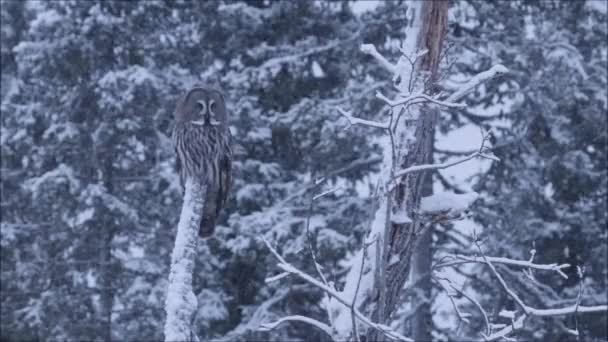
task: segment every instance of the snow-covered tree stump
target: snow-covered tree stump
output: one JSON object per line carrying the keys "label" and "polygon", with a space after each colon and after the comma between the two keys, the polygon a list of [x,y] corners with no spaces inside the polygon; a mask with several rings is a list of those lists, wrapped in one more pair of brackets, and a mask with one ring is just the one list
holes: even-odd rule
{"label": "snow-covered tree stump", "polygon": [[206,188],[195,180],[188,178],[185,183],[185,190],[183,204],[178,226],[174,249],[172,254],[167,295],[165,304],[166,318],[164,332],[166,341],[198,341],[198,338],[191,328],[192,319],[197,306],[197,300],[192,288],[192,276],[194,267],[197,244],[199,238],[197,234],[202,215]]}

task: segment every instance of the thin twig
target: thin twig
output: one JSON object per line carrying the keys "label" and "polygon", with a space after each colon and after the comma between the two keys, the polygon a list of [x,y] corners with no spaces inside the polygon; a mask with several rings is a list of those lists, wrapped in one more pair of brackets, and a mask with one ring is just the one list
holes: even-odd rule
{"label": "thin twig", "polygon": [[383,56],[378,52],[373,44],[362,44],[360,47],[360,51],[373,57],[379,62],[379,64],[392,74],[395,74],[397,71],[396,65],[395,65],[391,63]]}
{"label": "thin twig", "polygon": [[[568,264],[538,264],[528,261],[511,259],[502,257],[490,257],[486,256],[486,259],[493,263],[498,263],[507,265],[546,271],[554,271],[567,280],[568,277],[562,270],[571,266]],[[445,257],[453,258],[454,260],[443,262],[434,266],[434,268],[440,268],[469,263],[485,263],[485,261],[482,257],[474,256],[468,256],[456,254],[447,256]]]}
{"label": "thin twig", "polygon": [[454,287],[449,279],[436,277],[432,277],[439,286],[444,290],[454,309],[460,321],[465,322],[463,323],[469,324],[470,322],[468,318],[470,314],[461,312],[453,298],[453,294],[451,294],[449,289],[441,282],[441,280],[445,280],[449,283],[452,288]]}
{"label": "thin twig", "polygon": [[336,106],[336,110],[348,120],[349,124],[350,125],[348,126],[357,124],[364,125],[376,128],[386,129],[390,128],[388,123],[381,123],[373,121],[357,118],[353,117],[350,113]]}
{"label": "thin twig", "polygon": [[486,312],[483,308],[479,302],[472,297],[468,295],[462,290],[458,289],[457,287],[450,283],[450,287],[472,303],[479,310],[483,317],[486,328],[486,334],[489,335],[491,334],[491,329],[489,320]]}
{"label": "thin twig", "polygon": [[351,306],[351,314],[354,334],[353,335],[356,339],[357,342],[361,341],[358,333],[354,311],[356,303],[357,296],[359,291],[360,285],[362,278],[365,259],[367,256],[367,249],[368,245],[364,241],[362,246],[363,250],[363,254],[362,256],[360,269],[359,276],[353,299]]}
{"label": "thin twig", "polygon": [[406,105],[416,100],[424,100],[415,102],[418,103],[432,103],[450,108],[462,108],[466,107],[466,104],[450,102],[451,101],[442,101],[428,95],[421,93],[413,94],[406,97],[402,99],[396,100],[391,100],[384,95],[379,91],[376,92],[376,97],[389,105],[389,106],[394,107],[402,105]]}
{"label": "thin twig", "polygon": [[[271,252],[279,261],[278,267],[284,271],[298,276],[303,280],[324,291],[330,296],[334,298],[346,307],[350,306],[351,302],[342,297],[337,291],[317,280],[286,262],[284,258],[276,251],[264,237],[261,238]],[[380,332],[387,337],[406,342],[413,342],[413,340],[398,333],[388,326],[378,323],[373,322],[359,311],[355,308],[354,313],[358,319],[366,325]]]}
{"label": "thin twig", "polygon": [[303,322],[309,324],[318,328],[324,332],[329,336],[332,337],[332,331],[331,327],[324,323],[309,317],[298,315],[291,315],[293,316],[288,316],[281,318],[274,322],[264,323],[260,325],[258,330],[263,331],[267,331],[271,330],[275,328],[282,323],[286,322],[291,321]]}
{"label": "thin twig", "polygon": [[427,164],[415,165],[401,170],[396,172],[394,177],[397,178],[401,177],[406,174],[416,172],[431,170],[436,170],[449,168],[449,167],[463,163],[474,158],[479,157],[496,161],[501,161],[496,156],[482,153],[477,151],[467,156],[450,162],[439,163],[437,164]]}

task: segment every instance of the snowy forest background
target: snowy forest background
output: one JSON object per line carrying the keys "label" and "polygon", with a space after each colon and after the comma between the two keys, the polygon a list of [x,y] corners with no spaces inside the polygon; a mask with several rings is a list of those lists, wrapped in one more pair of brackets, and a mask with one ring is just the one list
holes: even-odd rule
{"label": "snowy forest background", "polygon": [[[374,97],[375,90],[391,91],[390,75],[358,48],[362,43],[373,43],[384,56],[397,60],[407,7],[400,1],[382,2],[244,1],[2,1],[1,184],[1,340],[111,340],[138,341],[162,340],[168,268],[181,204],[181,193],[170,136],[176,99],[196,83],[222,87],[231,113],[230,123],[235,142],[233,189],[214,239],[199,244],[193,283],[199,306],[193,323],[201,340],[330,340],[326,334],[302,323],[288,323],[270,331],[258,331],[259,325],[293,313],[323,319],[322,292],[294,276],[266,284],[263,279],[277,273],[276,261],[259,237],[271,239],[288,261],[311,274],[315,272],[308,247],[307,220],[317,260],[339,289],[369,226],[375,177],[381,160],[376,131],[349,125],[335,107],[347,108],[359,118],[375,118],[384,105]],[[528,260],[533,249],[536,263],[570,263],[566,279],[554,273],[537,273],[534,287],[520,270],[500,266],[501,274],[528,304],[545,308],[573,305],[582,286],[582,305],[606,304],[608,284],[607,179],[607,3],[603,1],[461,1],[450,2],[449,24],[441,67],[441,87],[447,90],[497,63],[508,67],[509,73],[484,84],[466,98],[467,108],[442,110],[435,142],[434,160],[441,162],[467,154],[479,147],[480,131],[492,131],[493,152],[502,162],[476,160],[433,173],[433,189],[460,193],[474,190],[480,194],[468,219],[435,226],[431,257],[437,264],[446,253],[475,254],[473,231],[479,236],[488,255]],[[460,309],[473,314],[468,325],[460,322],[442,288],[430,280],[417,287],[406,283],[400,307],[393,316],[393,328],[409,336],[425,292],[420,286],[431,286],[432,335],[438,340],[478,340],[483,323],[469,301],[457,298]],[[528,320],[515,336],[521,340],[577,340],[569,331],[578,326],[581,341],[606,341],[607,312]],[[476,298],[498,322],[500,309],[516,308],[487,269],[467,264],[444,273],[465,292]],[[342,189],[317,199],[311,208],[311,196],[340,185]],[[313,190],[309,183],[319,177],[328,177],[328,182]],[[578,278],[576,266],[584,267],[583,279]]]}

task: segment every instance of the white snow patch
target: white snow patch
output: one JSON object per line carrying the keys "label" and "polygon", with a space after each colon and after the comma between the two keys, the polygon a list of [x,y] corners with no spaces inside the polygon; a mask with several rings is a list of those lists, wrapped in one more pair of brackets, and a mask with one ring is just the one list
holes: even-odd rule
{"label": "white snow patch", "polygon": [[50,27],[54,25],[63,19],[63,18],[55,9],[52,9],[41,12],[40,11],[30,25],[32,30],[37,31],[41,29]]}
{"label": "white snow patch", "polygon": [[543,193],[546,199],[551,199],[553,195],[555,192],[555,190],[552,184],[553,183],[549,183],[545,185],[543,192]]}
{"label": "white snow patch", "polygon": [[426,197],[422,198],[420,206],[421,213],[422,212],[430,213],[447,211],[456,212],[461,212],[465,210],[478,198],[479,194],[475,192],[473,192],[462,194],[457,194],[449,192],[442,192]]}
{"label": "white snow patch", "polygon": [[78,213],[78,214],[75,221],[75,226],[81,225],[86,222],[92,219],[96,210],[93,208],[88,208],[84,210]]}
{"label": "white snow patch", "polygon": [[220,295],[212,291],[207,289],[203,289],[198,296],[199,308],[198,306],[197,316],[205,320],[220,320],[224,319],[228,317],[228,311]]}
{"label": "white snow patch", "polygon": [[317,61],[313,61],[312,68],[312,73],[315,78],[322,78],[326,76],[326,74],[321,67]]}
{"label": "white snow patch", "polygon": [[58,167],[51,171],[49,171],[38,177],[33,178],[29,179],[24,182],[25,187],[30,189],[35,199],[39,196],[40,190],[41,185],[47,182],[65,183],[66,181],[70,186],[70,192],[74,192],[80,185],[80,183],[74,175],[73,169],[65,164],[61,163]]}
{"label": "white snow patch", "polygon": [[411,223],[412,221],[405,212],[406,211],[401,211],[391,216],[391,221],[396,224],[400,224]]}

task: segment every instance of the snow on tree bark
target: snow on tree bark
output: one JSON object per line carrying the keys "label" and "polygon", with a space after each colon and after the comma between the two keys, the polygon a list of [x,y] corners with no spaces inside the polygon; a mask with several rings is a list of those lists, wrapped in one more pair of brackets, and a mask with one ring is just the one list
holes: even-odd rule
{"label": "snow on tree bark", "polygon": [[[399,293],[409,273],[410,261],[416,239],[415,232],[421,224],[410,221],[420,201],[420,185],[425,173],[404,174],[395,188],[390,186],[395,176],[396,164],[403,170],[412,165],[418,165],[429,161],[428,155],[432,149],[433,130],[436,123],[435,115],[421,115],[420,108],[388,99],[380,93],[376,96],[391,106],[392,113],[406,113],[404,120],[392,126],[388,125],[389,134],[384,136],[383,149],[383,165],[379,180],[379,205],[368,236],[365,249],[358,252],[354,258],[353,265],[364,265],[365,267],[353,266],[347,276],[344,289],[341,293],[354,300],[356,307],[372,302],[366,308],[373,321],[383,324],[387,322],[393,310]],[[401,97],[406,98],[423,92],[425,85],[420,82],[419,70],[428,71],[437,68],[441,47],[441,39],[445,29],[447,9],[447,2],[410,2],[410,13],[413,14],[408,25],[405,43],[401,50],[403,54],[397,64],[393,65],[377,52],[373,45],[362,45],[361,50],[377,59],[381,65],[394,74],[393,79]],[[328,304],[330,309],[332,325],[338,330],[336,335],[347,338],[353,329],[350,311],[335,299],[330,299]],[[368,329],[367,340],[380,340],[386,337],[377,330]],[[384,126],[368,122],[353,122],[347,113],[342,112],[351,123],[358,123],[379,128]],[[399,220],[390,219],[392,215],[399,216]],[[432,85],[433,78],[428,78]],[[422,56],[420,62],[415,61]]]}
{"label": "snow on tree bark", "polygon": [[165,303],[166,319],[164,331],[165,341],[199,341],[191,327],[191,323],[197,306],[197,300],[192,288],[192,275],[194,267],[197,244],[199,238],[197,234],[204,202],[206,187],[189,177],[185,183],[185,190],[183,204],[178,226],[174,249],[172,254],[167,295]]}
{"label": "snow on tree bark", "polygon": [[[404,53],[414,55],[419,51],[427,51],[416,64],[410,66],[416,70],[402,67],[401,82],[398,86],[403,95],[422,92],[432,95],[441,52],[442,43],[446,28],[448,3],[444,1],[435,1],[431,2],[423,2],[415,15],[411,30],[408,35],[415,39]],[[382,323],[389,319],[405,282],[409,276],[412,256],[418,237],[416,233],[421,227],[421,222],[413,222],[387,225],[390,233],[385,238],[382,267],[377,273],[384,274],[384,281],[377,283],[381,295],[372,316]],[[394,162],[402,169],[432,161],[431,157],[437,116],[435,111],[424,108],[414,108],[411,122],[405,121],[398,129],[404,130],[401,136],[402,141],[396,144],[402,147],[401,158]],[[393,213],[403,213],[411,218],[415,216],[415,211],[419,205],[426,177],[424,172],[410,174],[402,178],[391,201]],[[368,340],[376,340],[381,337],[374,331],[369,330]],[[418,84],[417,79],[426,73],[426,84]],[[429,337],[426,333],[417,334],[415,328],[414,337]],[[404,78],[404,73],[409,73],[411,78]],[[389,260],[398,260],[395,264]]]}

